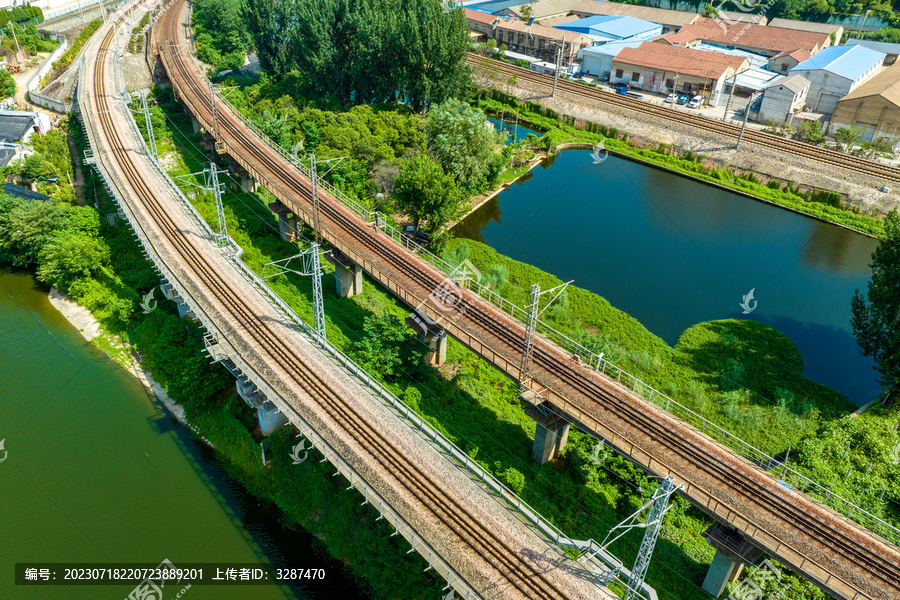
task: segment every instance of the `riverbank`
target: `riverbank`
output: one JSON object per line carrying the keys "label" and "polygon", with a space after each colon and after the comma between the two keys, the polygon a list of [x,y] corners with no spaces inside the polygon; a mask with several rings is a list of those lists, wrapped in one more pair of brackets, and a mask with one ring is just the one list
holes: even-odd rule
{"label": "riverbank", "polygon": [[130,346],[116,336],[106,335],[101,324],[90,311],[53,287],[48,294],[49,301],[71,325],[79,331],[86,341],[95,342],[102,338],[105,343],[94,343],[112,359],[128,371],[150,393],[159,400],[176,420],[189,429],[205,444],[213,450],[216,446],[206,438],[197,427],[189,422],[186,417],[184,407],[173,400],[159,382],[154,380],[149,370],[143,369],[135,358]]}
{"label": "riverbank", "polygon": [[586,104],[582,98],[559,92],[554,98],[548,97],[546,88],[533,86],[525,82],[519,82],[511,91],[518,101],[531,102],[581,121],[600,124],[667,145],[675,145],[689,152],[701,153],[724,164],[743,170],[785,179],[804,186],[833,191],[847,197],[861,212],[874,211],[882,215],[900,206],[900,191],[893,188],[887,194],[880,191],[886,183],[878,178],[836,167],[819,165],[791,154],[746,143],[737,151],[733,139],[706,132],[700,132],[678,123],[647,120],[646,116],[612,104]]}
{"label": "riverbank", "polygon": [[722,158],[713,158],[715,152],[707,151],[703,154],[693,150],[680,150],[671,135],[661,136],[671,141],[666,143],[625,133],[614,127],[561,114],[530,101],[520,102],[517,97],[495,90],[481,90],[476,105],[488,114],[496,114],[502,111],[516,111],[533,126],[544,131],[544,144],[554,149],[562,145],[581,143],[600,146],[607,151],[682,175],[758,199],[878,238],[884,233],[881,218],[871,215],[872,207],[862,210],[856,204],[843,201],[840,193],[798,184],[798,180],[785,178],[791,171],[787,170],[771,175],[760,175],[772,169],[728,167],[732,163]]}

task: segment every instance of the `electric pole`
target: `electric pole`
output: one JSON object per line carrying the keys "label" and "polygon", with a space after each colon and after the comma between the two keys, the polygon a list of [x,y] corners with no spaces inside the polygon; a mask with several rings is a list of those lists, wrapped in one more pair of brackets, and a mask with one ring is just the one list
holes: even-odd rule
{"label": "electric pole", "polygon": [[565,40],[563,40],[558,47],[554,72],[554,77],[552,91],[550,96],[554,98],[557,87],[557,82],[559,77],[559,73],[561,66],[565,45]]}

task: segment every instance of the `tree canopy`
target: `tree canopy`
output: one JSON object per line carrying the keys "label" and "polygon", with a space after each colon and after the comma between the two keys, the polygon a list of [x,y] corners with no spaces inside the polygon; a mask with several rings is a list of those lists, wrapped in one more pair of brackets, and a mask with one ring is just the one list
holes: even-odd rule
{"label": "tree canopy", "polygon": [[492,168],[494,149],[498,143],[498,137],[492,128],[487,126],[486,118],[483,112],[470,106],[461,100],[451,99],[435,107],[429,112],[426,124],[426,130],[429,152],[456,181],[464,189],[474,189],[487,176]]}
{"label": "tree canopy", "polygon": [[193,4],[194,16],[192,22],[197,30],[196,43],[198,58],[220,69],[237,69],[244,65],[245,56],[251,45],[251,38],[243,18],[244,0],[195,0]]}
{"label": "tree canopy", "polygon": [[246,20],[263,68],[278,80],[293,70],[299,71],[304,85],[319,96],[332,96],[345,104],[401,100],[420,108],[456,95],[463,90],[467,82],[464,59],[468,46],[468,30],[461,10],[446,11],[439,0],[265,0],[247,0]]}
{"label": "tree canopy", "polygon": [[900,392],[900,214],[894,209],[885,220],[885,238],[874,251],[870,265],[872,273],[865,298],[857,289],[852,302],[852,327],[863,354],[874,358],[881,377],[881,383],[886,392],[896,395]]}
{"label": "tree canopy", "polygon": [[398,208],[412,219],[417,227],[422,221],[427,222],[427,228],[433,231],[438,229],[451,219],[462,197],[452,177],[444,173],[440,165],[424,153],[420,153],[404,164],[394,182],[393,198]]}

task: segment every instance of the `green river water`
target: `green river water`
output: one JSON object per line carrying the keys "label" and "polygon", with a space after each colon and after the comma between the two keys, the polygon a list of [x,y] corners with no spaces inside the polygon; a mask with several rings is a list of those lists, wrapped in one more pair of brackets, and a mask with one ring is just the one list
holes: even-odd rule
{"label": "green river water", "polygon": [[[286,531],[277,523],[277,511],[253,499],[216,464],[212,451],[195,441],[130,374],[89,343],[50,304],[46,294],[29,275],[0,272],[0,440],[5,440],[0,460],[0,600],[119,600],[127,597],[135,586],[14,586],[14,563],[44,562],[157,563],[261,563],[326,570],[326,582],[301,589],[275,586],[193,586],[180,596],[186,600],[221,599],[285,599],[364,598],[338,564],[324,557],[307,535]],[[176,597],[178,590],[167,591],[162,600]]]}

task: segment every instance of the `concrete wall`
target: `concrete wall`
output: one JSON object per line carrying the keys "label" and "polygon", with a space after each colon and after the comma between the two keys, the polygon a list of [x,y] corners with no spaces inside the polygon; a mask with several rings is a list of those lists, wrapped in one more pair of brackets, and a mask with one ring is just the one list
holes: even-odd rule
{"label": "concrete wall", "polygon": [[806,103],[810,106],[812,111],[829,115],[834,112],[837,101],[851,91],[854,82],[847,79],[820,69],[814,70],[798,70],[791,70],[791,75],[800,75],[808,79],[811,83]]}
{"label": "concrete wall", "polygon": [[793,111],[797,106],[802,107],[806,103],[809,90],[809,86],[797,93],[783,86],[777,85],[766,89],[759,111],[759,120],[764,120],[770,118],[783,122],[787,121],[791,118]]}
{"label": "concrete wall", "polygon": [[879,95],[840,101],[833,115],[831,128],[832,132],[842,127],[858,126],[865,130],[864,141],[876,140],[880,137],[889,138],[897,138],[900,134],[900,108]]}
{"label": "concrete wall", "polygon": [[44,62],[38,70],[27,82],[26,87],[28,94],[28,98],[31,103],[41,106],[65,115],[68,111],[68,106],[65,102],[46,96],[40,94],[36,91],[41,88],[41,79],[51,72],[54,62],[60,58],[68,49],[68,44],[65,36],[50,33],[50,37],[59,42],[58,46]]}

